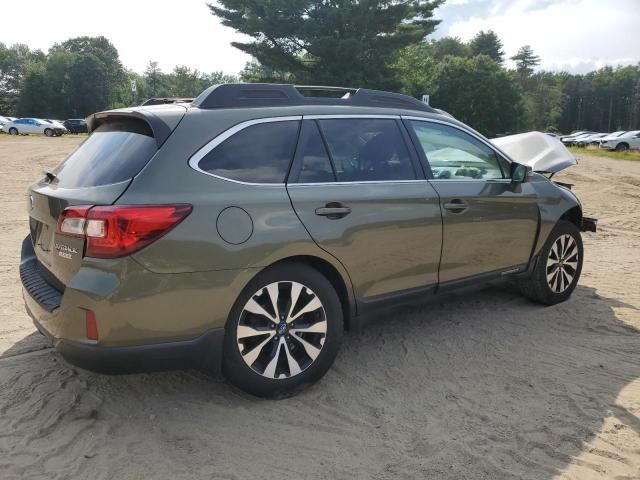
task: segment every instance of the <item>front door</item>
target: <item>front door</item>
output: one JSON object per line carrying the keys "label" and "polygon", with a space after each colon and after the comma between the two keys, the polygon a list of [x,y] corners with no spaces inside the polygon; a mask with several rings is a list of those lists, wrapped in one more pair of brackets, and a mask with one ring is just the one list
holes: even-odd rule
{"label": "front door", "polygon": [[439,195],[443,221],[443,245],[439,279],[443,283],[490,273],[507,273],[528,263],[535,239],[538,220],[537,198],[533,187],[525,182],[514,187],[510,179],[510,163],[483,141],[461,129],[437,122],[405,119],[405,123],[425,155],[433,177],[431,183]]}
{"label": "front door", "polygon": [[342,263],[350,275],[357,298],[363,301],[390,294],[436,285],[442,235],[441,217],[437,193],[425,178],[416,156],[407,143],[408,139],[398,118],[337,118],[316,117],[304,119],[296,155],[287,186],[294,209],[316,243]]}

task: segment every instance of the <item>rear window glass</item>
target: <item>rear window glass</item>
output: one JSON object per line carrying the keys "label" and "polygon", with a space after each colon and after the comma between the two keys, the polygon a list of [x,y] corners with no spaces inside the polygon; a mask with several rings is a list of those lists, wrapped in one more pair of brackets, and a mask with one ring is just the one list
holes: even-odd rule
{"label": "rear window glass", "polygon": [[58,180],[58,186],[64,188],[81,188],[112,184],[127,180],[139,173],[157,151],[157,144],[149,127],[145,122],[137,120],[111,120],[99,126],[54,172]]}

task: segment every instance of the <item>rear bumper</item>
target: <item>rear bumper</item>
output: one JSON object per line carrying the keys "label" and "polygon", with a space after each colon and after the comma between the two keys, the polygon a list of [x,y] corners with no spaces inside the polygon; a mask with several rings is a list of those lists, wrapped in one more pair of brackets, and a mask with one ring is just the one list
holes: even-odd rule
{"label": "rear bumper", "polygon": [[113,374],[146,372],[167,370],[183,368],[203,368],[212,373],[219,374],[221,369],[224,334],[224,328],[215,328],[208,331],[196,338],[184,341],[121,347],[107,347],[62,339],[54,337],[33,317],[35,327],[51,341],[53,346],[62,356],[68,362],[81,368],[101,373]]}
{"label": "rear bumper", "polygon": [[[229,311],[236,297],[236,290],[242,288],[252,272],[242,271],[204,272],[190,274],[157,275],[149,272],[131,259],[120,266],[127,275],[115,275],[113,263],[105,264],[107,268],[82,267],[71,282],[62,291],[48,280],[46,272],[35,257],[31,240],[28,236],[23,243],[20,270],[25,306],[37,329],[46,336],[67,361],[82,368],[105,373],[126,373],[184,368],[204,368],[215,373],[220,370],[223,350],[224,328]],[[87,309],[94,311],[100,340],[96,341],[87,339],[85,319]]]}

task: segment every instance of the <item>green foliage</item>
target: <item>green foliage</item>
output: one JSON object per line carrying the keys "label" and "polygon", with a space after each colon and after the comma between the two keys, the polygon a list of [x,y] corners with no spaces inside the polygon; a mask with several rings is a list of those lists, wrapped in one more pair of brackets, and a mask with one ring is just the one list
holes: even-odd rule
{"label": "green foliage", "polygon": [[487,55],[498,63],[502,63],[504,55],[503,46],[502,42],[494,31],[489,30],[487,31],[481,31],[469,42],[469,47],[473,56],[482,55]]}
{"label": "green foliage", "polygon": [[0,111],[5,115],[11,116],[16,115],[18,102],[20,97],[22,86],[22,82],[27,72],[30,68],[35,67],[44,61],[44,56],[43,52],[39,50],[31,51],[27,45],[21,44],[16,44],[9,47],[0,42]]}
{"label": "green foliage", "polygon": [[623,152],[607,150],[598,148],[569,147],[570,152],[571,151],[579,157],[581,154],[621,160],[640,161],[640,151],[636,150],[628,150]]}
{"label": "green foliage", "polygon": [[33,115],[44,117],[78,117],[102,109],[118,100],[125,80],[125,72],[120,62],[116,48],[104,37],[77,37],[53,46],[43,61],[31,66],[24,75],[21,93],[16,112],[22,116]]}
{"label": "green foliage", "polygon": [[496,61],[485,55],[480,55],[470,58],[448,56],[436,65],[430,80],[432,105],[446,110],[457,118],[490,137],[500,133],[512,132],[517,120],[519,95],[510,75]]}
{"label": "green foliage", "polygon": [[459,37],[444,37],[437,40],[433,40],[426,45],[426,53],[435,60],[441,60],[450,55],[451,56],[468,57],[472,56],[472,52],[470,46],[461,41]]}
{"label": "green foliage", "polygon": [[532,49],[528,44],[519,48],[518,52],[513,56],[509,58],[515,62],[516,62],[516,69],[519,74],[524,77],[530,76],[533,72],[533,67],[534,67],[540,64],[540,57],[535,54]]}
{"label": "green foliage", "polygon": [[351,85],[393,89],[397,82],[392,74],[391,63],[402,48],[419,42],[434,30],[439,21],[432,19],[433,11],[443,0],[368,0],[364,1],[350,0],[265,0],[258,2],[242,0],[220,0],[215,4],[209,4],[210,12],[221,18],[223,24],[253,38],[250,42],[232,44],[237,48],[253,56],[260,66],[266,66],[267,70],[251,65],[242,77],[260,80],[270,80],[276,77],[286,77],[298,83],[306,83],[347,86]]}

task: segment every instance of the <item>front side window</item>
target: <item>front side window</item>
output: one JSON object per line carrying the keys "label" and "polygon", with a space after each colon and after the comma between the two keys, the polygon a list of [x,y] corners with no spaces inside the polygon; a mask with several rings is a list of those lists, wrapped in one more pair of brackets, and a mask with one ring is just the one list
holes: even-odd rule
{"label": "front side window", "polygon": [[198,169],[215,175],[234,180],[252,183],[284,183],[295,149],[298,133],[299,121],[277,121],[252,125],[245,128],[224,141],[204,156],[198,163]]}
{"label": "front side window", "polygon": [[501,167],[501,162],[495,152],[490,148],[470,135],[456,128],[434,122],[416,121],[409,122],[414,132],[431,168],[434,179],[444,180],[448,179],[457,180],[500,179],[507,178],[504,172],[507,168],[506,162]]}
{"label": "front side window", "polygon": [[356,118],[352,119],[328,119],[318,120],[318,124],[326,142],[337,180],[341,182],[407,180],[413,180],[417,178],[413,163],[397,123],[394,119],[383,119]]}

